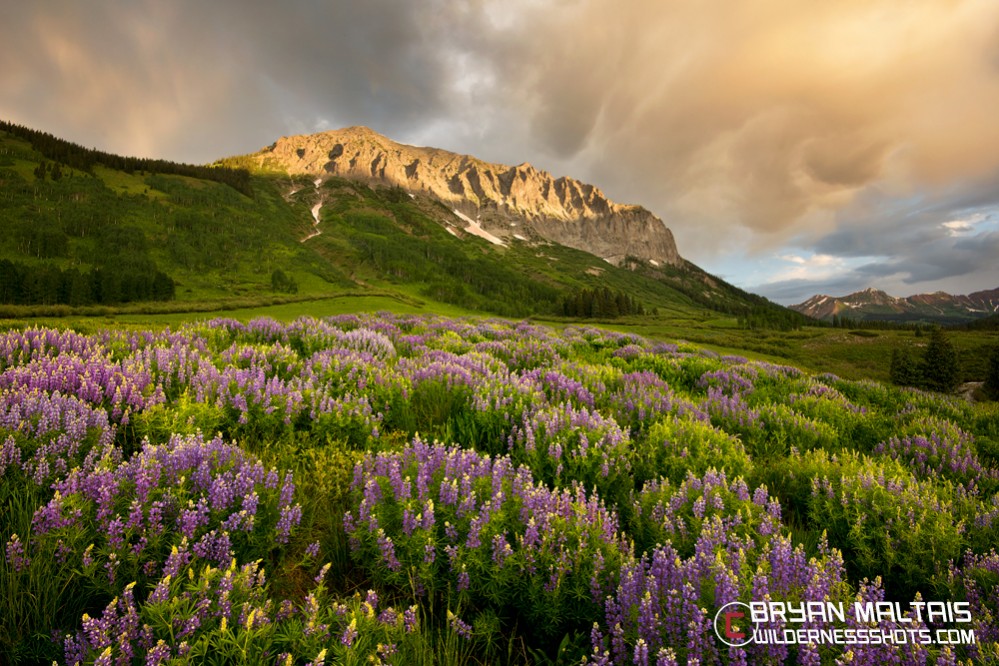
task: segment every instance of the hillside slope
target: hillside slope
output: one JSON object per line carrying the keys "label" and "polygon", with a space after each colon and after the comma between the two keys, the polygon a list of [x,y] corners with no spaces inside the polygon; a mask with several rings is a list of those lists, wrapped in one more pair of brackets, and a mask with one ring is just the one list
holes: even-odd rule
{"label": "hillside slope", "polygon": [[[0,304],[112,305],[145,299],[120,285],[110,297],[96,276],[127,276],[118,282],[138,281],[138,276],[162,274],[173,282],[173,309],[201,307],[228,299],[317,298],[350,292],[386,294],[433,309],[436,302],[470,310],[515,316],[564,314],[564,301],[587,289],[627,295],[646,311],[661,310],[708,318],[710,312],[743,313],[760,310],[787,314],[786,310],[716,279],[679,257],[672,263],[626,255],[615,265],[598,256],[549,241],[527,228],[499,239],[465,213],[434,196],[331,175],[291,174],[256,168],[251,172],[130,159],[90,151],[50,136],[7,126],[0,136],[0,272],[15,267],[16,283],[6,294],[0,290]],[[73,282],[90,287],[74,291]]]}

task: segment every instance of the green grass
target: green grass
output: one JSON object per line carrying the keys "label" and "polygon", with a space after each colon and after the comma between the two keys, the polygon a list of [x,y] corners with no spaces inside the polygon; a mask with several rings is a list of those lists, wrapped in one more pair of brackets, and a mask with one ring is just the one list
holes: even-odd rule
{"label": "green grass", "polygon": [[152,199],[163,200],[167,198],[166,193],[149,187],[144,174],[131,174],[103,167],[97,165],[94,169],[94,175],[101,180],[106,187],[119,194],[132,195],[145,195]]}
{"label": "green grass", "polygon": [[[829,372],[846,379],[870,379],[887,382],[891,350],[899,346],[911,348],[916,359],[921,357],[929,336],[917,337],[910,331],[878,331],[876,337],[851,336],[848,330],[814,327],[789,332],[744,330],[736,327],[735,318],[725,319],[691,308],[657,316],[627,317],[616,320],[577,320],[555,317],[531,317],[536,321],[558,328],[583,325],[636,334],[656,340],[690,342],[722,354],[742,355],[752,359],[793,365],[816,373]],[[322,297],[295,297],[303,300],[265,304],[250,303],[244,307],[212,307],[214,302],[200,303],[200,311],[188,311],[185,304],[166,304],[182,311],[144,312],[137,306],[131,311],[83,316],[0,318],[0,330],[33,326],[49,326],[90,332],[108,326],[146,327],[176,326],[185,322],[217,317],[226,317],[244,321],[259,317],[269,317],[281,321],[291,321],[301,316],[325,317],[351,313],[388,312],[399,314],[436,314],[444,316],[489,316],[473,310],[431,300],[421,296],[416,285],[399,285],[390,290],[358,290]],[[963,381],[983,381],[989,349],[999,345],[999,331],[953,331],[947,334],[958,352]]]}
{"label": "green grass", "polygon": [[[915,358],[921,358],[930,336],[916,337],[912,331],[877,331],[874,337],[852,335],[849,330],[820,327],[807,327],[799,331],[753,331],[736,328],[735,320],[697,319],[674,320],[661,317],[608,324],[614,330],[632,332],[657,339],[681,339],[728,353],[750,353],[753,357],[787,363],[816,372],[830,372],[846,379],[872,379],[888,382],[889,360],[893,348],[910,347]],[[984,378],[989,348],[999,344],[999,331],[952,331],[947,334],[958,352],[962,381],[980,381]]]}
{"label": "green grass", "polygon": [[[291,321],[302,316],[323,317],[362,312],[391,312],[397,314],[425,314],[430,313],[452,316],[471,315],[475,313],[452,306],[432,305],[391,295],[363,294],[340,294],[333,297],[303,302],[251,308],[223,310],[210,313],[208,317],[226,317],[244,321],[261,317],[268,317],[281,321]],[[204,319],[206,314],[194,315],[190,313],[173,313],[157,315],[119,315],[114,320],[134,324],[157,325],[161,324],[174,325],[197,319]]]}

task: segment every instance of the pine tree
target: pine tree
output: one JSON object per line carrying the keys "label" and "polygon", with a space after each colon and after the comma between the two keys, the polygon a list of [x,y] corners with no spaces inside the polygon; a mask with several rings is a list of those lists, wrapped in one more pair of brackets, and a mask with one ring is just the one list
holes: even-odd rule
{"label": "pine tree", "polygon": [[990,358],[983,387],[984,394],[991,400],[995,400],[999,401],[999,346],[993,348]]}
{"label": "pine tree", "polygon": [[280,269],[276,269],[272,274],[272,289],[275,291],[287,293],[297,293],[298,287],[297,282],[292,278],[288,276]]}
{"label": "pine tree", "polygon": [[941,392],[952,392],[957,386],[959,381],[957,353],[941,328],[933,329],[922,363],[922,376],[925,386],[930,389]]}
{"label": "pine tree", "polygon": [[916,386],[920,384],[920,375],[918,367],[907,348],[896,348],[892,349],[890,364],[889,377],[891,382],[896,385],[903,386]]}
{"label": "pine tree", "polygon": [[151,298],[154,300],[163,301],[172,300],[175,296],[175,283],[168,275],[158,270],[153,278]]}

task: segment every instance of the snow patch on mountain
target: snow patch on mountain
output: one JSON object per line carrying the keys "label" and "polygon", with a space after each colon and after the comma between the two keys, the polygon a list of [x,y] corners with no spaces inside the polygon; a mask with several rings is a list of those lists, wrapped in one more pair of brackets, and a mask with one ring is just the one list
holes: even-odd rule
{"label": "snow patch on mountain", "polygon": [[463,231],[482,238],[493,244],[505,247],[505,243],[500,239],[481,228],[479,223],[456,209],[453,209],[454,214],[460,219],[466,222],[468,225]]}

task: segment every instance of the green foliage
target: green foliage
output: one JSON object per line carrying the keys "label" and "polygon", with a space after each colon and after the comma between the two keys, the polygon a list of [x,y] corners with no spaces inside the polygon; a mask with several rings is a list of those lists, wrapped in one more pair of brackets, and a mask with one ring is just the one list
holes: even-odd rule
{"label": "green foliage", "polygon": [[[544,643],[573,629],[585,631],[599,618],[600,608],[592,593],[593,586],[605,586],[624,553],[620,542],[606,537],[609,515],[580,489],[550,491],[530,480],[531,475],[524,470],[513,472],[508,459],[496,459],[491,473],[484,476],[452,475],[476,454],[451,451],[446,464],[427,475],[407,449],[401,454],[368,455],[360,467],[373,475],[363,487],[353,485],[352,506],[358,509],[346,517],[355,562],[367,569],[378,583],[397,589],[412,589],[427,600],[429,608],[446,611],[450,621],[453,607],[468,608],[475,619],[496,617],[507,627],[519,618],[527,624],[519,629]],[[551,502],[570,508],[559,513],[543,507]],[[376,475],[387,466],[395,472]],[[426,447],[418,440],[413,447]]]}
{"label": "green foliage", "polygon": [[814,321],[801,314],[778,305],[761,296],[744,291],[707,273],[692,263],[682,260],[679,265],[664,265],[655,267],[634,257],[626,257],[622,265],[641,275],[650,277],[669,286],[673,290],[682,294],[686,301],[699,307],[740,317],[743,325],[748,328],[790,330]]}
{"label": "green foliage", "polygon": [[[259,562],[238,566],[235,560],[225,569],[214,567],[196,558],[173,575],[164,576],[147,599],[137,601],[133,584],[107,605],[99,618],[84,617],[84,626],[98,627],[100,623],[142,626],[144,633],[141,639],[136,631],[127,630],[116,636],[95,628],[88,643],[70,646],[72,651],[84,659],[120,659],[126,664],[133,655],[155,663],[158,658],[171,657],[182,663],[214,664],[294,664],[307,660],[357,665],[372,663],[410,649],[419,623],[414,607],[405,611],[379,607],[377,594],[370,590],[365,597],[358,593],[343,603],[330,594],[324,581],[327,569],[321,569],[314,586],[303,601],[284,600],[280,605],[273,602]],[[218,618],[230,609],[238,610],[236,622]]]}
{"label": "green foliage", "polygon": [[297,293],[298,289],[298,285],[296,281],[288,276],[280,268],[276,268],[272,274],[271,279],[271,287],[273,291],[285,293]]}
{"label": "green foliage", "polygon": [[889,374],[890,381],[895,385],[904,386],[916,386],[921,383],[920,368],[913,359],[908,349],[903,347],[895,347],[892,351],[891,356]]}
{"label": "green foliage", "polygon": [[853,580],[883,578],[887,592],[892,598],[911,599],[919,591],[925,596],[931,591],[927,583],[942,573],[942,563],[958,558],[962,552],[964,525],[953,518],[957,512],[951,484],[917,480],[900,462],[893,460],[875,460],[847,452],[835,458],[820,451],[800,456],[792,455],[790,463],[798,472],[800,480],[808,479],[812,488],[807,506],[809,520],[827,531],[830,545],[842,549],[848,572]]}
{"label": "green foliage", "polygon": [[634,501],[634,524],[629,532],[635,540],[637,554],[647,553],[657,545],[670,543],[682,559],[692,557],[702,533],[712,531],[743,539],[746,545],[758,548],[781,530],[781,512],[779,502],[768,498],[766,486],[758,488],[754,500],[744,479],[736,476],[730,483],[725,473],[710,468],[703,473],[690,472],[681,483],[674,483],[664,480],[651,482],[645,485]]}
{"label": "green foliage", "polygon": [[766,306],[754,306],[745,314],[740,314],[738,318],[738,327],[750,330],[770,330],[787,331],[798,330],[806,324],[815,324],[808,317],[788,309],[784,310]]}
{"label": "green foliage", "polygon": [[639,315],[645,314],[642,304],[627,294],[621,291],[612,291],[605,287],[600,289],[584,289],[564,297],[561,303],[562,314],[569,317],[586,318],[612,318],[634,314]]}
{"label": "green foliage", "polygon": [[801,450],[823,449],[835,451],[842,447],[837,429],[827,423],[810,418],[786,405],[776,402],[764,406],[760,411],[763,424],[762,444],[756,446],[764,448],[763,457],[777,456],[786,457],[793,446]]}
{"label": "green foliage", "polygon": [[678,485],[690,474],[701,476],[710,469],[718,469],[731,478],[748,476],[752,469],[752,462],[739,438],[703,422],[687,418],[668,417],[658,421],[650,427],[645,437],[633,443],[631,456],[633,463],[635,484],[640,485],[661,476]]}
{"label": "green foliage", "polygon": [[959,382],[959,371],[956,351],[943,330],[938,328],[933,331],[920,367],[924,385],[929,389],[941,392],[951,392],[956,388]]}
{"label": "green foliage", "polygon": [[988,398],[995,401],[999,401],[999,346],[993,348],[989,357],[989,363],[987,372],[983,386],[983,391]]}
{"label": "green foliage", "polygon": [[[46,663],[60,655],[45,631],[50,628],[76,625],[82,612],[92,609],[96,591],[91,586],[83,584],[75,573],[78,563],[67,559],[68,552],[81,552],[87,545],[82,534],[66,534],[60,542],[48,541],[33,555],[27,567],[20,570],[5,554],[0,553],[0,632],[0,658],[7,654],[13,663]],[[6,546],[14,539],[27,547],[32,535],[31,523],[35,510],[50,499],[51,493],[22,478],[12,478],[9,472],[0,482],[0,531],[7,541]]]}
{"label": "green foliage", "polygon": [[945,393],[953,392],[964,377],[987,372],[982,361],[986,359],[981,348],[973,349],[964,346],[959,350],[940,327],[933,329],[921,359],[917,362],[906,345],[892,347],[889,368],[889,378],[892,383],[901,386],[917,387]]}
{"label": "green foliage", "polygon": [[[4,121],[0,121],[0,130],[29,141],[33,148],[48,158],[82,171],[90,172],[97,164],[129,173],[140,171],[181,175],[224,183],[248,196],[252,196],[249,173],[245,170],[174,163],[170,161],[119,156],[83,147],[46,133]],[[58,181],[61,177],[61,169],[57,162],[51,168],[51,178]],[[44,178],[44,162],[38,167],[42,175],[36,174],[39,179]]]}
{"label": "green foliage", "polygon": [[168,275],[152,267],[145,270],[122,263],[117,270],[109,268],[95,268],[83,273],[75,268],[61,269],[52,265],[33,267],[3,259],[0,263],[0,303],[23,305],[50,304],[63,304],[75,306],[117,304],[139,301],[168,301],[174,298],[177,286]]}
{"label": "green foliage", "polygon": [[[48,639],[49,630],[74,631],[130,604],[155,637],[200,663],[273,662],[285,651],[301,664],[327,649],[327,660],[390,660],[377,646],[394,644],[397,663],[571,661],[586,653],[588,630],[606,616],[595,597],[615,588],[615,563],[667,543],[689,567],[715,572],[719,555],[740,557],[731,582],[745,598],[758,578],[775,575],[775,552],[802,564],[813,558],[834,569],[842,549],[850,584],[881,575],[891,600],[963,598],[994,585],[994,565],[976,564],[999,540],[998,498],[999,425],[994,405],[976,405],[938,394],[797,372],[780,366],[571,325],[561,334],[528,323],[353,316],[321,321],[196,324],[170,334],[200,340],[180,367],[163,366],[162,401],[133,412],[114,429],[114,448],[133,460],[144,439],[160,444],[176,434],[220,433],[269,467],[294,472],[303,520],[286,543],[276,547],[266,527],[275,522],[275,487],[261,492],[257,529],[229,533],[236,564],[198,559],[163,582],[162,560],[193,550],[172,527],[145,544],[147,555],[129,555],[136,534],[125,529],[118,551],[95,519],[96,504],[79,492],[63,492],[59,511],[82,522],[42,534],[32,527],[33,512],[54,498],[49,481],[39,485],[14,466],[0,471],[0,546],[0,661],[47,664],[65,657]],[[399,453],[417,431],[459,445],[454,454],[502,456],[506,470],[523,464],[519,478],[465,480],[464,473],[424,475],[416,464],[365,476],[364,464]],[[150,333],[101,332],[100,356],[132,366],[134,353],[160,359]],[[245,606],[223,626],[214,616],[179,638],[199,598],[215,604],[225,577],[236,582],[229,599]],[[176,527],[180,513],[197,501],[193,473],[157,487],[146,500],[172,508],[164,523]],[[559,494],[562,510],[536,534],[554,539],[548,550],[530,551],[528,508],[548,492]],[[368,495],[355,479],[377,479],[377,528],[350,535],[342,519]],[[37,415],[7,433],[23,457],[42,455],[55,439],[28,434],[44,417]],[[367,611],[368,588],[418,619],[414,631]],[[111,511],[123,516],[135,504],[131,482],[123,482]],[[65,464],[76,468],[100,442],[95,429]],[[275,390],[255,392],[237,380],[252,370]],[[185,383],[196,367],[209,380],[199,395]],[[400,568],[387,567],[380,535],[389,538]],[[713,602],[713,583],[692,593],[706,609]],[[33,353],[13,344],[9,371]],[[313,583],[318,561],[332,564],[321,580],[327,592]],[[99,473],[124,469],[121,459],[108,458]],[[126,232],[123,243],[139,255],[144,245]],[[328,637],[310,633],[311,622],[331,628]],[[25,566],[14,554],[22,543],[32,560]],[[796,588],[784,591],[784,601],[808,598]],[[415,370],[430,359],[441,364],[425,375]],[[322,395],[315,413],[296,409]],[[341,641],[353,623],[358,634],[349,646]],[[957,579],[949,562],[972,573]],[[271,622],[247,621],[251,609]],[[724,396],[730,411],[713,412]],[[475,511],[460,505],[474,495]],[[311,388],[295,383],[308,374]]]}

